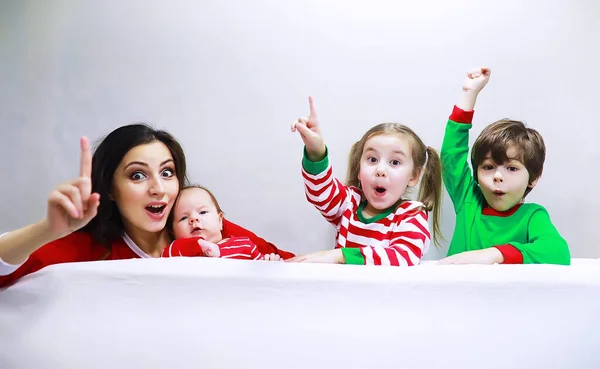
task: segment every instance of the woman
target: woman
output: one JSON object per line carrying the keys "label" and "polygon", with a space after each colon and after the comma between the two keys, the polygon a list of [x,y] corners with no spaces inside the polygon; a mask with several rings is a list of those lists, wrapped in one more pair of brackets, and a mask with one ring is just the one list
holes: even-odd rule
{"label": "woman", "polygon": [[[159,257],[163,249],[171,243],[172,239],[165,226],[172,207],[180,190],[186,182],[186,159],[180,144],[167,132],[155,129],[143,124],[133,124],[118,128],[105,137],[92,157],[89,140],[85,137],[81,139],[80,176],[55,188],[49,195],[47,216],[41,221],[3,235],[0,239],[0,287],[5,287],[23,276],[34,272],[46,266],[59,263],[137,258]],[[286,259],[294,255],[278,249],[253,233],[231,222],[223,221],[223,235],[248,236],[264,254],[276,253]]]}

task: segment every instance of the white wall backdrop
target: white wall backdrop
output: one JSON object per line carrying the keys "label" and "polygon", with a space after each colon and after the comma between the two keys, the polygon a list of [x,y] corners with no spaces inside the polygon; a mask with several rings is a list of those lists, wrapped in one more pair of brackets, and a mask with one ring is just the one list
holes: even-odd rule
{"label": "white wall backdrop", "polygon": [[[302,141],[289,131],[289,123],[308,112],[307,95],[315,95],[336,175],[345,176],[348,148],[371,126],[384,121],[400,121],[413,127],[429,146],[440,147],[446,120],[458,96],[465,71],[474,66],[486,65],[493,69],[492,79],[478,101],[473,138],[487,124],[504,116],[525,120],[545,136],[548,152],[543,178],[528,199],[546,205],[555,224],[568,241],[575,257],[600,257],[600,202],[597,195],[598,172],[595,166],[600,160],[598,117],[600,113],[600,4],[595,0],[517,1],[433,0],[415,1],[353,0],[157,1],[26,0],[0,2],[0,167],[1,171],[0,230],[11,230],[39,219],[44,215],[46,195],[55,185],[78,174],[78,137],[85,134],[96,140],[118,126],[142,120],[170,131],[184,144],[192,179],[213,189],[230,219],[249,228],[283,248],[299,253],[332,248],[333,229],[305,199],[300,172]],[[445,237],[450,238],[455,218],[447,196],[442,220]],[[438,258],[447,251],[432,249],[427,258]]]}

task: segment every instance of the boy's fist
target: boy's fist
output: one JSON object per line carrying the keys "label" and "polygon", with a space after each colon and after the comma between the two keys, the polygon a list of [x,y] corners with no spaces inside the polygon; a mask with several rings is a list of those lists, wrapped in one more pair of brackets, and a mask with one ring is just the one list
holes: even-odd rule
{"label": "boy's fist", "polygon": [[491,68],[481,67],[483,68],[476,68],[468,72],[465,79],[463,86],[464,91],[477,93],[481,91],[485,86],[488,82],[491,74]]}

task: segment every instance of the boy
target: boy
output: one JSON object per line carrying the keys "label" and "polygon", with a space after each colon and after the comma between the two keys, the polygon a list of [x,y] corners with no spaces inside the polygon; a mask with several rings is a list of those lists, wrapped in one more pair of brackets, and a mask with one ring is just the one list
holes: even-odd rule
{"label": "boy", "polygon": [[521,263],[570,264],[570,253],[566,242],[553,225],[545,208],[536,204],[523,202],[524,198],[536,185],[542,173],[546,150],[543,139],[538,132],[525,126],[522,122],[505,119],[493,123],[484,129],[474,143],[471,154],[473,175],[468,165],[468,132],[471,127],[474,106],[479,93],[488,82],[491,72],[489,68],[479,68],[468,73],[463,88],[461,100],[454,108],[447,124],[441,154],[444,184],[452,200],[456,214],[456,224],[447,258],[440,260],[439,264],[492,264],[496,263],[517,264]]}

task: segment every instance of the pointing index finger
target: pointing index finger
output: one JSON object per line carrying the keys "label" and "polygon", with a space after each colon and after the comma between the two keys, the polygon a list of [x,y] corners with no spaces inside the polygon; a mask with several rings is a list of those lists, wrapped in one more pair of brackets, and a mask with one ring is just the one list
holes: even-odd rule
{"label": "pointing index finger", "polygon": [[92,157],[91,148],[90,142],[88,138],[84,136],[80,141],[81,152],[80,163],[80,177],[91,178],[92,166]]}
{"label": "pointing index finger", "polygon": [[317,118],[316,107],[315,109],[314,98],[311,96],[309,96],[310,115],[311,118]]}

